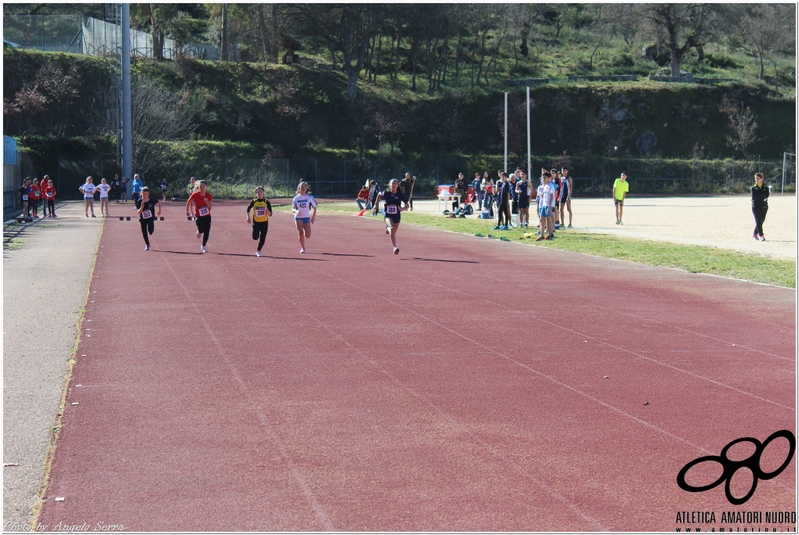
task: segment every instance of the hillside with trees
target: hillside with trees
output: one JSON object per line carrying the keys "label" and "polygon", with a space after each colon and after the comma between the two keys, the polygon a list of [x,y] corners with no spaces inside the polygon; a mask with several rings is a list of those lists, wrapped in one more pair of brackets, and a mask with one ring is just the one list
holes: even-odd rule
{"label": "hillside with trees", "polygon": [[[705,159],[710,158],[776,158],[793,149],[795,137],[795,6],[781,4],[131,4],[132,25],[153,35],[153,58],[134,58],[134,167],[148,174],[183,173],[187,160],[237,157],[261,159],[310,156],[352,158],[367,167],[380,159],[407,160],[457,155],[479,163],[498,156],[503,151],[504,92],[510,93],[509,149],[516,165],[526,156],[526,86],[531,87],[532,150],[538,159],[608,157]],[[113,154],[112,128],[105,116],[113,58],[47,53],[4,47],[4,128],[47,167],[63,146],[94,160]],[[4,4],[5,25],[21,21],[7,16],[75,14],[103,17],[102,4]],[[203,61],[181,54],[174,62],[162,59],[165,37],[179,44],[208,43],[219,47],[223,61]]]}

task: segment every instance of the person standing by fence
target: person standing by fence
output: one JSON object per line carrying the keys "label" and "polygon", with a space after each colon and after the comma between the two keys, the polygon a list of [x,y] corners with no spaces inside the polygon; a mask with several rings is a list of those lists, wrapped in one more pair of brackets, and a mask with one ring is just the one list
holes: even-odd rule
{"label": "person standing by fence", "polygon": [[751,194],[752,210],[755,221],[755,227],[753,235],[753,239],[761,241],[765,241],[763,226],[768,210],[768,205],[769,189],[764,183],[764,174],[759,172],[754,175],[755,183],[751,189]]}
{"label": "person standing by fence", "polygon": [[85,211],[85,215],[88,219],[89,215],[89,211],[91,208],[91,217],[94,218],[96,217],[94,213],[93,206],[94,196],[96,189],[95,185],[93,183],[93,177],[89,176],[86,181],[79,189],[84,196]]}
{"label": "person standing by fence", "polygon": [[560,201],[560,227],[565,228],[565,211],[568,211],[569,220],[567,228],[572,228],[572,220],[571,197],[573,189],[573,180],[570,174],[569,168],[564,166],[561,168],[562,178],[562,184]]}
{"label": "person standing by fence", "polygon": [[622,219],[623,213],[623,206],[626,195],[629,191],[629,184],[627,181],[627,177],[626,173],[622,172],[619,179],[615,180],[612,191],[614,200],[616,216],[616,225],[623,225]]}
{"label": "person standing by fence", "polygon": [[401,190],[405,196],[408,202],[408,209],[413,212],[413,204],[412,197],[413,187],[416,180],[415,176],[411,177],[410,173],[406,171],[404,179],[400,182],[399,186]]}
{"label": "person standing by fence", "polygon": [[44,197],[47,203],[47,209],[49,213],[49,217],[56,218],[55,209],[55,203],[56,193],[57,193],[52,180],[50,179],[48,174],[44,177],[47,181],[46,187],[43,189]]}

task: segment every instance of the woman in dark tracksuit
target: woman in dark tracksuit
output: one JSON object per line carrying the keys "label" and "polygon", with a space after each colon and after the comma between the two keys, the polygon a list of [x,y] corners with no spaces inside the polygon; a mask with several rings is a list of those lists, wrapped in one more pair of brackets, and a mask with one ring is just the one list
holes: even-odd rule
{"label": "woman in dark tracksuit", "polygon": [[764,185],[764,175],[761,173],[755,173],[755,184],[751,189],[752,210],[755,220],[755,227],[753,237],[756,240],[765,241],[763,230],[763,224],[765,220],[768,209],[769,188]]}

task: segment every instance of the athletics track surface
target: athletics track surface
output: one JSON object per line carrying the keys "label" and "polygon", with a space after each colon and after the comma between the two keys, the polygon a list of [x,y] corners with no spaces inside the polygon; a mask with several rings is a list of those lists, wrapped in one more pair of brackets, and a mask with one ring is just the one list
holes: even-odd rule
{"label": "athletics track surface", "polygon": [[[762,441],[781,428],[796,433],[794,291],[402,225],[398,235],[401,254],[395,257],[380,222],[367,217],[326,216],[322,205],[306,255],[300,255],[290,214],[275,212],[262,258],[255,258],[242,203],[220,202],[214,205],[209,253],[204,256],[180,205],[165,204],[166,221],[157,223],[152,252],[144,252],[137,221],[106,220],[49,488],[38,524],[45,530],[60,525],[119,525],[131,531],[498,531],[672,531],[679,511],[760,511],[796,511],[795,459],[779,477],[758,483],[755,495],[742,507],[730,505],[721,486],[699,494],[678,489],[675,476],[689,460],[719,453],[728,442],[748,435]],[[764,470],[778,466],[786,454],[785,441],[774,441],[761,461]],[[733,481],[734,494],[744,495],[752,483],[743,470]],[[742,444],[739,459],[753,453]]]}

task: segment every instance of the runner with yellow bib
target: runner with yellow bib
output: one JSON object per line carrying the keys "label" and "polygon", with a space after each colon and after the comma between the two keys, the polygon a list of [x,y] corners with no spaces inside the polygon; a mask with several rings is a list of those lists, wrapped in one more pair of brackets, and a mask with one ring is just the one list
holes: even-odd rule
{"label": "runner with yellow bib", "polygon": [[268,231],[268,222],[269,218],[272,214],[271,204],[264,198],[264,190],[261,186],[256,189],[256,198],[252,200],[247,209],[247,223],[251,223],[250,211],[254,211],[252,219],[252,236],[253,240],[259,240],[257,249],[255,254],[258,258],[262,256],[261,251],[265,241]]}

